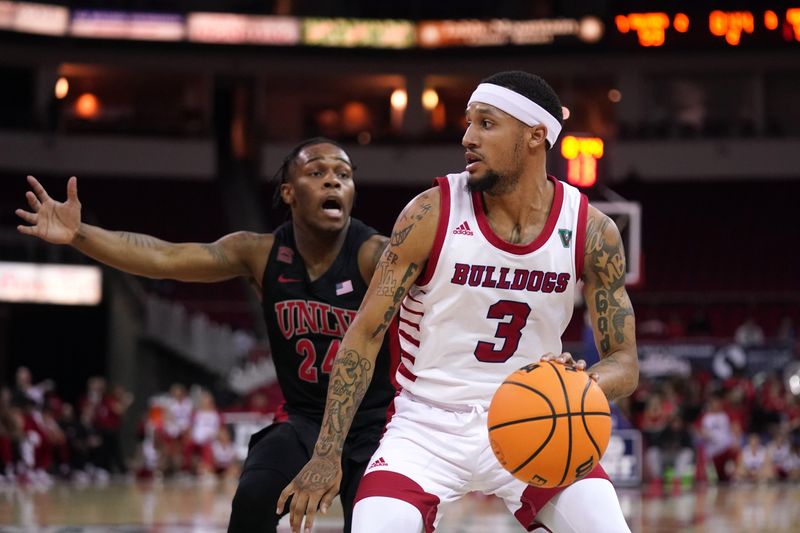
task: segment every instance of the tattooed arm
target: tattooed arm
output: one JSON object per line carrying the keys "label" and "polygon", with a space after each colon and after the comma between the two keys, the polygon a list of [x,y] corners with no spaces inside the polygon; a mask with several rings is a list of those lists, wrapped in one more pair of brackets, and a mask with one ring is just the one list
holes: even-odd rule
{"label": "tattooed arm", "polygon": [[343,338],[330,377],[326,407],[319,437],[311,460],[284,490],[278,501],[278,514],[282,512],[287,499],[292,496],[290,523],[293,531],[299,531],[304,516],[306,516],[306,530],[310,530],[318,506],[324,513],[338,491],[341,475],[341,455],[346,436],[358,407],[371,381],[377,354],[386,331],[407,291],[420,274],[433,246],[439,214],[439,189],[432,189],[411,200],[396,222],[388,246],[384,249],[359,312]]}
{"label": "tattooed arm", "polygon": [[212,243],[172,243],[144,234],[110,231],[84,223],[81,219],[81,204],[77,195],[77,179],[73,177],[68,181],[66,202],[59,202],[53,199],[36,179],[29,175],[28,180],[32,190],[25,194],[31,211],[17,210],[17,215],[30,225],[21,225],[17,227],[21,233],[34,236],[55,244],[69,244],[86,255],[103,263],[126,272],[153,278],[168,278],[186,281],[214,282],[241,276],[249,276],[260,284],[267,257],[273,241],[273,235],[242,232],[230,234]]}
{"label": "tattooed arm", "polygon": [[596,376],[600,387],[610,400],[630,395],[638,385],[639,372],[635,333],[635,319],[633,309],[625,287],[625,258],[620,232],[612,220],[590,205],[587,222],[584,264],[584,295],[588,308],[596,342],[601,360],[587,371]]}

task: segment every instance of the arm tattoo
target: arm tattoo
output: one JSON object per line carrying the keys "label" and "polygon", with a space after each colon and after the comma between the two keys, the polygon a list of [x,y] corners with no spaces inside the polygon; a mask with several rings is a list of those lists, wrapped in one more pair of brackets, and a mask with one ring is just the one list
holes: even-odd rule
{"label": "arm tattoo", "polygon": [[412,212],[408,214],[404,212],[400,217],[398,221],[399,222],[411,220],[412,222],[407,226],[402,229],[392,232],[390,243],[391,246],[397,246],[403,243],[408,236],[416,222],[421,221],[430,212],[433,207],[431,203],[426,201],[428,197],[428,194],[423,194],[419,200],[425,202],[420,205]]}
{"label": "arm tattoo", "polygon": [[414,275],[419,269],[418,265],[411,263],[408,267],[402,279],[398,284],[392,270],[384,269],[384,273],[388,270],[386,277],[382,278],[377,290],[378,294],[388,296],[392,296],[392,302],[386,310],[384,316],[384,321],[372,332],[372,339],[387,329],[394,316],[396,310],[406,293],[404,286],[410,277]]}
{"label": "arm tattoo", "polygon": [[626,338],[626,333],[633,337],[633,324],[629,323],[626,331],[626,322],[629,316],[633,321],[633,309],[625,288],[625,262],[623,246],[609,219],[604,216],[590,218],[587,224],[586,247],[586,260],[587,270],[591,275],[586,276],[588,294],[592,295],[587,305],[593,306],[595,321],[594,327],[599,343],[601,360],[591,368],[589,372],[598,371],[602,377],[600,384],[607,397],[611,400],[630,394],[636,386],[638,379],[635,349],[627,345],[626,341],[636,342],[633,338]]}
{"label": "arm tattoo", "polygon": [[332,454],[341,455],[344,441],[357,409],[361,402],[366,392],[372,377],[373,369],[372,363],[355,350],[344,348],[337,354],[331,374],[329,386],[327,403],[323,425],[326,430],[320,437],[316,446],[318,456],[326,456]]}
{"label": "arm tattoo", "polygon": [[153,237],[146,235],[136,233],[124,232],[116,232],[117,235],[128,244],[132,244],[133,246],[142,248],[155,249],[159,247],[159,240]]}
{"label": "arm tattoo", "polygon": [[419,271],[419,266],[413,263],[409,265],[403,277],[399,282],[392,266],[397,263],[399,256],[392,249],[402,244],[408,237],[416,222],[423,220],[431,210],[433,206],[427,199],[427,194],[423,194],[420,198],[421,204],[408,214],[404,212],[398,221],[398,225],[402,220],[413,220],[410,224],[399,230],[393,231],[388,248],[385,252],[383,260],[376,266],[376,272],[380,271],[380,280],[376,292],[378,296],[392,297],[392,302],[386,310],[383,322],[372,332],[372,339],[386,330],[394,315],[399,304],[402,300],[406,293],[405,285],[407,281]]}
{"label": "arm tattoo", "polygon": [[414,222],[406,227],[400,230],[392,232],[390,243],[393,246],[397,246],[401,244],[405,241],[414,225]]}
{"label": "arm tattoo", "polygon": [[625,341],[625,323],[627,318],[633,316],[633,310],[625,289],[625,261],[623,248],[621,242],[608,242],[603,236],[610,223],[608,218],[602,217],[599,221],[595,219],[588,220],[587,228],[586,249],[588,257],[588,267],[595,273],[594,286],[594,301],[589,304],[594,305],[598,316],[595,326],[600,338],[601,355],[605,357],[612,351],[612,335],[614,344],[619,344]]}
{"label": "arm tattoo", "polygon": [[380,272],[380,282],[377,287],[376,294],[382,296],[387,296],[391,297],[395,292],[397,281],[394,276],[394,271],[388,261],[383,261],[378,264],[376,271]]}
{"label": "arm tattoo", "polygon": [[229,259],[221,247],[215,244],[200,244],[219,265],[228,266],[231,264]]}
{"label": "arm tattoo", "polygon": [[314,463],[314,468],[304,468],[294,481],[297,488],[304,491],[307,490],[311,491],[319,489],[322,486],[326,486],[333,482],[338,473],[337,463],[333,462]]}

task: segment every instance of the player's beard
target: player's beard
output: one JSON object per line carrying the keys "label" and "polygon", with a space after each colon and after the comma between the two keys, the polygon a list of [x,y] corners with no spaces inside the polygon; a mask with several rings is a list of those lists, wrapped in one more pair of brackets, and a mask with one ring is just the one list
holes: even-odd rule
{"label": "player's beard", "polygon": [[482,192],[494,196],[498,196],[512,192],[516,189],[522,169],[522,165],[519,159],[519,153],[521,149],[521,145],[518,141],[514,146],[513,153],[516,163],[516,169],[508,173],[500,173],[491,169],[487,169],[485,174],[481,177],[470,178],[467,182],[467,187],[470,192]]}
{"label": "player's beard", "polygon": [[470,178],[467,182],[467,187],[470,192],[484,192],[493,188],[501,179],[500,175],[491,170],[487,170],[485,175],[479,178]]}
{"label": "player's beard", "polygon": [[511,192],[516,188],[519,178],[518,174],[512,176],[502,175],[492,170],[487,170],[486,174],[482,178],[468,180],[467,187],[470,192],[484,192],[489,195],[496,196]]}

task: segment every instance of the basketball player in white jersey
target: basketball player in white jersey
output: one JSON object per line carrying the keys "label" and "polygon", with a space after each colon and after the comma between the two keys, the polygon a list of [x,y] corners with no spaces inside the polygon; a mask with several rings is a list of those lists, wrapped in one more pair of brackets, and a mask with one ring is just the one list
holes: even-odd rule
{"label": "basketball player in white jersey", "polygon": [[611,220],[590,206],[578,190],[546,175],[546,150],[554,146],[561,129],[562,107],[556,94],[542,78],[523,72],[502,72],[483,81],[472,94],[466,110],[468,126],[463,138],[467,164],[464,172],[437,179],[436,186],[413,199],[399,217],[358,314],[344,338],[332,372],[323,424],[312,459],[280,495],[279,510],[291,495],[291,529],[311,528],[318,507],[324,514],[337,491],[341,475],[340,454],[353,414],[371,381],[377,349],[399,310],[399,326],[392,333],[400,358],[396,379],[400,389],[385,433],[359,486],[353,521],[353,533],[433,532],[447,506],[469,491],[498,495],[526,530],[542,524],[555,533],[629,532],[613,487],[599,464],[566,489],[540,489],[519,481],[501,467],[489,446],[486,412],[496,388],[510,372],[544,358],[584,369],[586,364],[561,351],[561,335],[571,319],[578,279],[582,280],[601,360],[588,370],[610,400],[629,395],[639,382],[633,310],[624,286],[625,260],[619,231]]}

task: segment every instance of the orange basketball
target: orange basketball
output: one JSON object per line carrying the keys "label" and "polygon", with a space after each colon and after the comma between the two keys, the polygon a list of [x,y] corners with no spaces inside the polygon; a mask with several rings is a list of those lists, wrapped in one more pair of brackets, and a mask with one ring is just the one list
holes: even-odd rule
{"label": "orange basketball", "polygon": [[610,409],[605,395],[596,383],[584,372],[551,362],[542,362],[528,365],[510,374],[495,393],[488,412],[488,426],[490,443],[496,457],[503,467],[520,480],[537,487],[549,488],[568,485],[585,476],[597,465],[607,446],[611,431]]}

